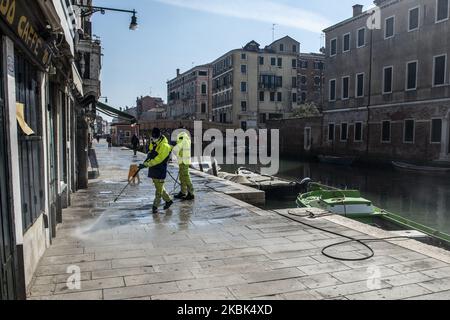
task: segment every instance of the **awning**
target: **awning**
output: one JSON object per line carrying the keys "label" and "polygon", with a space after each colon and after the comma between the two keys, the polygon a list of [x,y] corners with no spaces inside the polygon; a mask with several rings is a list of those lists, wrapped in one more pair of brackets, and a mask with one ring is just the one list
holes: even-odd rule
{"label": "awning", "polygon": [[97,102],[97,111],[103,113],[108,116],[115,118],[119,118],[119,120],[123,121],[127,121],[133,124],[137,122],[135,117],[124,112],[118,110],[112,107],[100,102]]}
{"label": "awning", "polygon": [[83,81],[81,77],[75,64],[76,63],[72,63],[72,71],[73,81],[76,88],[82,97],[84,95],[83,92]]}

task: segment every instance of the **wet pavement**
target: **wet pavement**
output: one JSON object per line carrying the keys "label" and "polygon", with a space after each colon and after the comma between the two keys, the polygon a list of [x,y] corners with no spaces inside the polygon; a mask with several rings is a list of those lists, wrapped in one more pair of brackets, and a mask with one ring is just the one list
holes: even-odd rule
{"label": "wet pavement", "polygon": [[[305,300],[316,299],[450,299],[450,256],[448,252],[409,240],[369,243],[375,252],[375,258],[363,261],[341,261],[328,258],[321,254],[322,248],[330,244],[346,240],[298,223],[307,220],[309,224],[347,235],[362,238],[378,238],[390,235],[370,227],[364,226],[340,217],[324,217],[315,220],[289,216],[292,211],[265,211],[236,199],[244,194],[251,198],[252,191],[202,174],[192,176],[197,193],[196,202],[176,202],[171,209],[156,215],[151,214],[154,189],[149,179],[141,172],[141,185],[130,187],[116,204],[112,201],[125,185],[130,163],[138,164],[146,158],[143,154],[134,159],[131,150],[119,148],[108,149],[104,143],[95,146],[100,167],[100,178],[91,182],[88,190],[73,195],[71,207],[63,212],[64,223],[59,226],[57,237],[40,262],[28,294],[29,299],[107,300],[126,299],[148,300],[153,299],[285,299]],[[357,243],[349,243],[328,252],[345,258],[362,258],[369,253]],[[167,187],[169,192],[176,193],[176,184],[168,176]],[[171,175],[177,177],[177,168],[170,167]],[[80,270],[74,277],[71,270]],[[80,283],[74,282],[79,274]],[[305,214],[300,209],[295,214]]]}

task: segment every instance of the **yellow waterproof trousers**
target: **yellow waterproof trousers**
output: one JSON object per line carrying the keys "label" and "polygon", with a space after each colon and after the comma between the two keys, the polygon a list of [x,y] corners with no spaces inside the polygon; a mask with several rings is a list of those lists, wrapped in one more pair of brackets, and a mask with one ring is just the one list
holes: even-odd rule
{"label": "yellow waterproof trousers", "polygon": [[161,201],[162,199],[166,202],[172,201],[171,200],[171,199],[165,188],[165,180],[153,179],[153,182],[155,186],[156,191],[155,192],[155,197],[154,201],[153,206],[157,208],[161,205]]}
{"label": "yellow waterproof trousers", "polygon": [[189,169],[189,165],[185,164],[179,164],[179,171],[181,188],[181,192],[185,195],[189,193],[193,195],[194,195],[194,190],[190,175]]}

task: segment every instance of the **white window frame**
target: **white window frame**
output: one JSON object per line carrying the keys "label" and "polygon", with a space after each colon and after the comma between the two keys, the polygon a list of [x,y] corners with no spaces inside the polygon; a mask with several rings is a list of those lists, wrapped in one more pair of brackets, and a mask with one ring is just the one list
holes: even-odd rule
{"label": "white window frame", "polygon": [[[354,141],[355,143],[359,143],[363,142],[364,138],[363,140],[364,130],[364,123],[361,121],[356,121],[354,125]],[[357,124],[361,124],[361,139],[359,140],[356,139],[356,126]]]}
{"label": "white window frame", "polygon": [[[362,48],[366,46],[366,33],[367,35],[366,29],[367,28],[363,27],[357,30],[357,38],[356,47],[358,48]],[[360,38],[359,33],[362,30],[364,30],[364,44],[360,46],[359,43]]]}
{"label": "white window frame", "polygon": [[449,20],[450,16],[449,10],[450,6],[450,0],[448,3],[447,14],[447,18],[439,20],[438,19],[438,4],[439,0],[436,0],[435,18],[435,24],[441,23]]}
{"label": "white window frame", "polygon": [[[382,94],[384,95],[391,94],[393,93],[394,81],[394,66],[387,66],[383,67],[383,73],[382,78],[383,76],[382,87]],[[391,80],[391,90],[390,92],[386,92],[385,89],[385,70],[390,68],[392,69]]]}
{"label": "white window frame", "polygon": [[[248,69],[247,64],[241,64],[241,74],[248,74]],[[242,69],[245,65],[245,72],[242,71]]]}
{"label": "white window frame", "polygon": [[[350,90],[351,80],[350,76],[343,76],[341,80],[341,99],[345,101],[350,99]],[[348,97],[346,98],[344,98],[344,79],[348,79]]]}
{"label": "white window frame", "polygon": [[[390,120],[382,120],[381,123],[381,131],[380,129],[381,137],[381,143],[384,144],[390,144],[392,141],[392,121]],[[389,132],[390,130],[389,140],[387,141],[383,141],[383,123],[385,122],[389,122]]]}
{"label": "white window frame", "polygon": [[[349,31],[348,33],[344,34],[342,38],[342,52],[345,53],[350,52],[351,50],[351,34]],[[348,36],[349,38],[349,49],[347,50],[345,50],[345,37]]]}
{"label": "white window frame", "polygon": [[[358,98],[363,98],[365,95],[365,72],[361,72],[363,73],[357,73],[355,77],[355,97]],[[363,86],[362,91],[363,93],[360,97],[358,94],[358,76],[359,76],[362,75],[363,77]]]}
{"label": "white window frame", "polygon": [[[440,87],[445,86],[447,85],[448,77],[447,73],[448,65],[448,56],[446,52],[445,54],[441,54],[439,55],[433,56],[433,60],[432,83],[432,87]],[[445,56],[445,72],[444,70],[445,77],[444,82],[445,83],[436,85],[435,82],[435,78],[436,58],[440,57]]]}
{"label": "white window frame", "polygon": [[[384,25],[384,40],[390,39],[395,37],[396,26],[396,22],[395,15],[385,18]],[[388,37],[386,37],[387,29],[387,21],[392,18],[393,18],[393,35]]]}
{"label": "white window frame", "polygon": [[[405,91],[416,91],[418,86],[418,82],[419,66],[419,61],[417,60],[414,60],[406,62],[406,69],[405,76],[406,74],[405,85]],[[409,64],[413,64],[411,63],[416,63],[416,72],[415,87],[413,88],[408,88],[408,82],[409,70],[408,68]]]}
{"label": "white window frame", "polygon": [[[329,93],[329,102],[335,102],[337,99],[337,80],[335,79],[330,79],[329,81],[329,85],[328,89]],[[333,80],[335,84],[334,95],[334,99],[331,99],[331,82],[333,82]]]}
{"label": "white window frame", "polygon": [[[416,31],[420,29],[420,6],[416,6],[408,10],[408,32],[411,32]],[[418,26],[416,28],[412,29],[410,29],[411,15],[411,11],[416,10],[414,9],[418,9]]]}
{"label": "white window frame", "polygon": [[[327,141],[330,142],[334,142],[336,139],[336,124],[333,122],[329,122],[328,124],[327,137]],[[333,138],[331,141],[330,136],[330,125],[333,125],[333,130],[334,128],[333,134]]]}
{"label": "white window frame", "polygon": [[[338,40],[337,42],[338,38],[336,37],[330,40],[330,57],[335,57],[337,55],[338,49]],[[335,41],[336,41],[336,50],[335,54],[332,54],[332,42]]]}
{"label": "white window frame", "polygon": [[[348,142],[349,138],[349,124],[346,122],[342,122],[340,125],[340,138],[339,136],[340,142]],[[346,140],[343,140],[342,138],[343,132],[342,128],[345,123],[346,127]]]}
{"label": "white window frame", "polygon": [[[416,120],[412,118],[406,118],[408,119],[404,119],[403,124],[403,143],[406,144],[413,144],[415,143],[416,133]],[[413,139],[412,143],[411,141],[406,141],[406,121],[413,121],[414,123]]]}
{"label": "white window frame", "polygon": [[[444,129],[443,131],[443,129],[444,119],[439,117],[432,117],[430,123],[430,144],[437,145],[441,145],[443,140],[442,137]],[[441,120],[441,135],[440,142],[434,142],[432,141],[433,125],[433,120]]]}

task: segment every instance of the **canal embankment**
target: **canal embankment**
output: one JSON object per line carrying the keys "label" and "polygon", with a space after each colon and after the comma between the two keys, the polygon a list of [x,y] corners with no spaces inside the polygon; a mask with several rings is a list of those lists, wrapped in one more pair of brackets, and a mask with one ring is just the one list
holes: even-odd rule
{"label": "canal embankment", "polygon": [[[90,181],[89,189],[74,195],[72,199],[73,206],[64,211],[62,224],[58,234],[40,262],[28,292],[29,299],[104,299],[108,300],[125,299],[285,299],[294,300],[317,299],[448,299],[450,295],[450,253],[412,240],[379,241],[391,233],[377,233],[369,227],[340,217],[318,215],[315,219],[308,218],[306,211],[274,211],[262,209],[238,199],[240,187],[213,177],[198,173],[193,173],[193,182],[197,193],[195,202],[176,202],[170,210],[157,215],[151,215],[151,204],[155,189],[143,173],[140,184],[131,187],[117,203],[112,202],[125,185],[130,164],[144,161],[144,155],[133,158],[131,151],[119,148],[108,149],[104,144],[95,145],[101,174],[98,179]],[[365,259],[368,255],[367,248],[355,242],[333,248],[328,254],[352,260],[332,259],[322,255],[323,247],[346,240],[336,234],[362,239],[371,238],[370,246],[376,255],[370,259]],[[80,285],[72,287],[69,278],[73,275],[69,270],[79,270]],[[168,179],[167,190],[174,192],[176,187]],[[175,178],[178,170],[172,165],[169,170]],[[335,233],[323,232],[321,228]]]}

